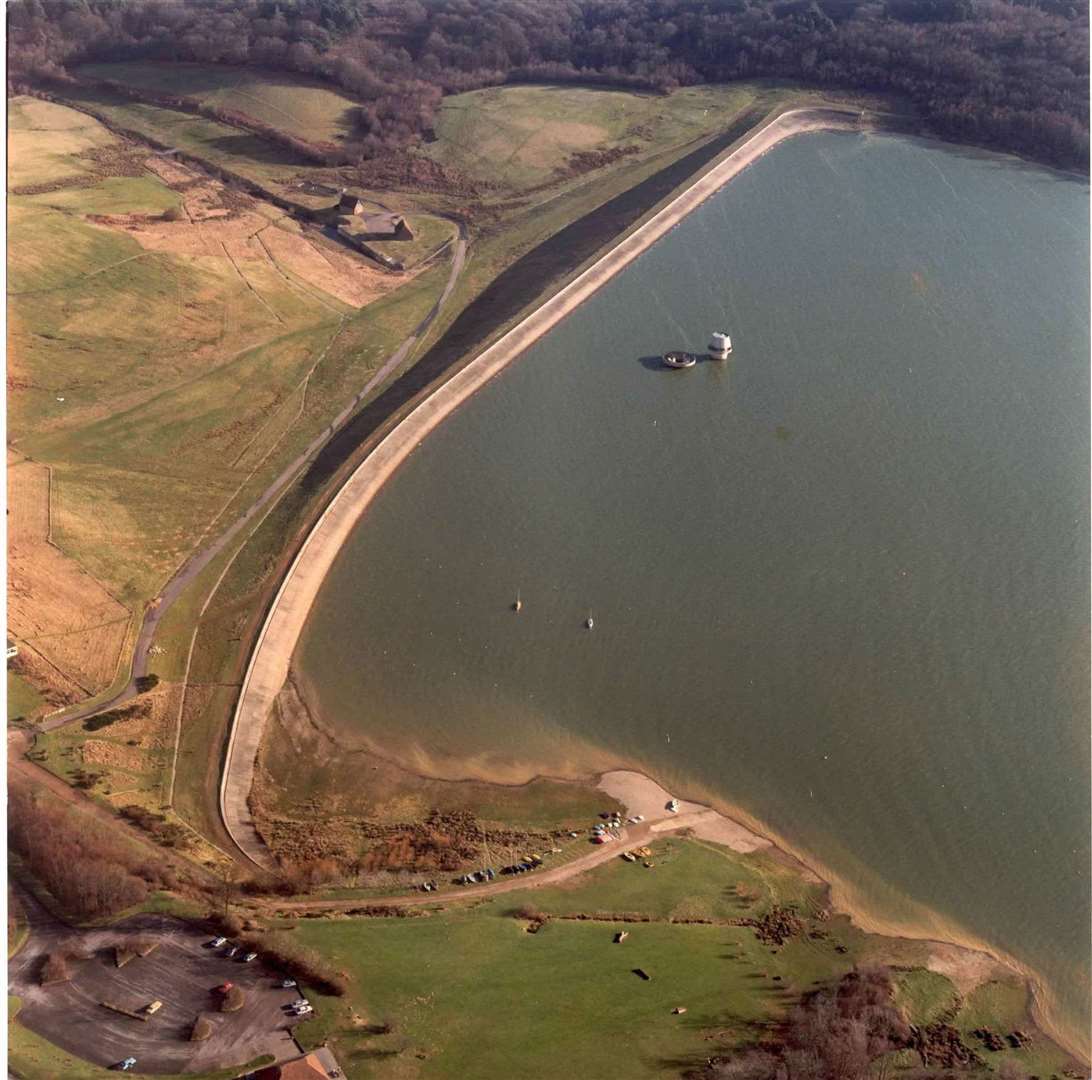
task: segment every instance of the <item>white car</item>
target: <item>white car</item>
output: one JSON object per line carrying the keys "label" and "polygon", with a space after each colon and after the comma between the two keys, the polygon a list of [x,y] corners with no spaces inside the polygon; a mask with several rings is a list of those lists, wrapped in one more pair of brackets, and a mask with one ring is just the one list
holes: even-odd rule
{"label": "white car", "polygon": [[243,958],[243,962],[250,962],[257,958],[257,952],[247,952]]}
{"label": "white car", "polygon": [[211,940],[210,947],[215,948],[219,948],[226,944],[227,939],[223,936],[219,936]]}

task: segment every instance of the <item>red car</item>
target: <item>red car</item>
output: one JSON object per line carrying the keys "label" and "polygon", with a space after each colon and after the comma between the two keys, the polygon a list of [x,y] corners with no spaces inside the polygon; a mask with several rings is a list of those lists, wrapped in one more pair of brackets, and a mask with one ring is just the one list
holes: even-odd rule
{"label": "red car", "polygon": [[227,994],[233,987],[233,982],[226,982],[212,989],[214,993],[223,994]]}

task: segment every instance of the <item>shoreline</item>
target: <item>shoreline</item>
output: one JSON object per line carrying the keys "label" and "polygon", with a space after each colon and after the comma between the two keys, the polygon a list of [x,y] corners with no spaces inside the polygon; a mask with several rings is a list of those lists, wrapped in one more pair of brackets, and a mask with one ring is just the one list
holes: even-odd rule
{"label": "shoreline", "polygon": [[270,866],[269,856],[253,825],[248,802],[265,722],[288,675],[291,660],[311,607],[339,551],[374,496],[421,441],[463,402],[736,175],[787,138],[814,130],[862,130],[861,110],[817,107],[788,110],[761,126],[629,235],[623,238],[574,279],[466,364],[418,405],[386,435],[344,483],[308,534],[279,586],[253,648],[229,730],[219,793],[220,817],[230,838],[247,859],[265,870]]}
{"label": "shoreline", "polygon": [[[782,114],[760,128],[635,231],[443,384],[385,437],[335,496],[305,541],[280,586],[254,647],[232,722],[220,792],[221,817],[231,837],[248,858],[260,865],[269,865],[268,856],[249,819],[247,800],[266,718],[285,679],[303,626],[334,558],[377,492],[419,443],[457,407],[702,202],[759,157],[787,138],[804,132],[842,126],[858,127],[848,112],[833,110],[797,110]],[[995,949],[956,929],[941,938],[868,913],[867,906],[855,901],[853,887],[832,874],[823,875],[810,868],[814,860],[797,853],[789,843],[763,835],[770,830],[748,828],[733,816],[696,802],[694,813],[707,812],[767,844],[827,886],[833,906],[866,932],[929,943],[950,954],[968,954],[1024,981],[1029,988],[1031,1016],[1038,1027],[1067,1052],[1082,1060],[1086,1055],[1049,1022],[1043,998],[1049,995],[1042,981],[1012,958],[1002,958]],[[818,119],[795,126],[781,122],[800,113],[833,113],[839,122]],[[643,773],[633,773],[654,785],[655,781]]]}
{"label": "shoreline", "polygon": [[[1039,975],[1012,956],[939,916],[939,926],[933,931],[873,914],[854,894],[853,887],[809,853],[803,852],[737,806],[722,810],[723,801],[712,797],[709,803],[680,799],[680,819],[685,811],[691,820],[699,813],[703,820],[694,834],[740,851],[766,850],[784,860],[807,879],[826,888],[832,912],[847,916],[852,924],[869,935],[914,942],[930,947],[925,967],[951,979],[961,994],[990,979],[1004,976],[1018,978],[1028,990],[1028,1015],[1041,1032],[1086,1069],[1092,1064],[1087,1051],[1051,1020],[1044,998],[1049,995],[1045,984]],[[597,776],[597,786],[628,806],[625,793],[632,790],[644,805],[652,805],[668,791],[644,771],[620,768]],[[688,825],[679,819],[674,828],[659,830],[667,833]],[[736,842],[716,838],[717,831],[724,837],[738,837]]]}

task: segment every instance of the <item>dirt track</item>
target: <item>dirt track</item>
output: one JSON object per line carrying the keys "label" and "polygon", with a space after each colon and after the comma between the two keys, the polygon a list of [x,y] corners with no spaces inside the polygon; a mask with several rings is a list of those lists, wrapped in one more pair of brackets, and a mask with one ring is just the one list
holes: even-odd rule
{"label": "dirt track", "polygon": [[805,109],[786,112],[751,136],[650,219],[426,398],[374,448],[333,499],[297,554],[273,602],[251,656],[231,729],[220,792],[221,815],[228,833],[250,860],[262,867],[272,862],[255,830],[247,803],[265,722],[288,673],[291,657],[315,597],[341,546],[372,499],[416,445],[464,401],[726,183],[782,140],[809,130],[859,127],[859,113],[835,109]]}

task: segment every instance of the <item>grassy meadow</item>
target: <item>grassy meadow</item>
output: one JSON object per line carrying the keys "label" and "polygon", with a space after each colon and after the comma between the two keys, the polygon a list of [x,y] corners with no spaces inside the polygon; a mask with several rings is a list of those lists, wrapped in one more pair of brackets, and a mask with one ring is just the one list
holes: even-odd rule
{"label": "grassy meadow", "polygon": [[37,690],[26,681],[23,677],[9,669],[7,673],[7,717],[9,721],[21,717],[26,716],[39,708],[43,701],[42,697]]}
{"label": "grassy meadow", "polygon": [[351,112],[357,103],[332,87],[279,71],[189,63],[151,62],[129,62],[83,65],[75,71],[79,76],[91,79],[108,79],[154,93],[187,96],[207,104],[242,113],[305,140],[335,142],[352,130]]}
{"label": "grassy meadow", "polygon": [[[318,1005],[316,1018],[299,1029],[306,1046],[329,1040],[349,1078],[431,1078],[518,1073],[529,1080],[557,1076],[557,1062],[568,1062],[578,1075],[621,1080],[676,1076],[710,1057],[759,1038],[784,1016],[803,992],[836,980],[862,961],[897,964],[898,1002],[910,1024],[930,1023],[941,1000],[960,1000],[948,978],[923,969],[924,946],[865,935],[842,917],[816,919],[822,895],[767,854],[742,855],[710,843],[671,837],[654,844],[653,869],[616,860],[564,886],[509,893],[479,904],[438,909],[419,918],[304,920],[294,923],[294,936],[328,957],[353,978],[346,999],[307,995]],[[967,1032],[985,1021],[1002,1031],[1029,1026],[1025,1002],[988,1015],[977,1001],[1021,993],[1016,984],[989,983],[972,993],[954,1023]],[[795,905],[809,927],[825,936],[798,935],[779,948],[761,944],[750,927],[729,925],[730,918],[757,917],[782,905]],[[1006,1059],[1044,1075],[1062,1067],[1064,1055],[1046,1046],[989,1055],[990,1070],[960,1075],[988,1076]],[[523,914],[534,910],[553,917],[534,933]],[[611,921],[608,913],[650,916],[649,922]],[[888,1077],[916,1063],[902,1054]],[[616,945],[614,935],[628,929],[628,940]],[[652,977],[646,982],[633,973],[639,966]],[[601,920],[563,918],[582,913]]]}
{"label": "grassy meadow", "polygon": [[574,154],[602,152],[630,146],[642,157],[710,135],[756,98],[756,87],[746,84],[686,88],[667,95],[575,86],[534,85],[494,87],[447,97],[443,100],[435,128],[437,139],[425,148],[426,154],[443,164],[453,166],[474,180],[511,194],[558,180],[558,170],[564,172]]}
{"label": "grassy meadow", "polygon": [[[10,103],[9,140],[13,188],[36,191],[9,196],[9,440],[21,454],[51,467],[49,515],[52,542],[136,614],[205,534],[252,498],[326,423],[432,305],[447,272],[444,264],[404,283],[337,251],[328,254],[301,235],[299,226],[273,207],[258,203],[236,212],[214,208],[195,224],[163,220],[189,198],[144,168],[149,152],[120,141],[93,119],[61,105],[20,97]],[[323,288],[324,277],[347,271],[374,282],[381,306],[356,308]],[[163,662],[180,673],[186,661],[182,648]]]}

